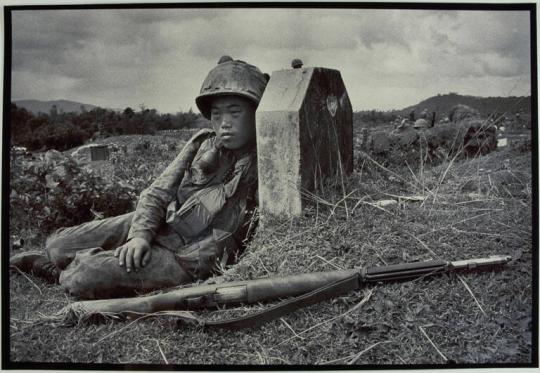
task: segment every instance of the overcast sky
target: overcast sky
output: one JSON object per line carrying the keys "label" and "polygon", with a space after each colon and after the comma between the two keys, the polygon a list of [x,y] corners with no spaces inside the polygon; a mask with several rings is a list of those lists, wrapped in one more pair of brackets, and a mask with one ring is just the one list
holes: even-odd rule
{"label": "overcast sky", "polygon": [[404,108],[436,94],[452,92],[481,96],[530,95],[530,34],[529,13],[525,11],[460,11],[333,9],[124,9],[118,10],[28,10],[13,12],[12,99],[35,99],[44,100],[65,99],[112,108],[139,108],[140,103],[164,113],[197,108],[194,100],[207,73],[224,53],[251,63],[268,73],[289,67],[293,58],[301,58],[306,66],[322,66],[340,70],[351,100],[354,110]]}

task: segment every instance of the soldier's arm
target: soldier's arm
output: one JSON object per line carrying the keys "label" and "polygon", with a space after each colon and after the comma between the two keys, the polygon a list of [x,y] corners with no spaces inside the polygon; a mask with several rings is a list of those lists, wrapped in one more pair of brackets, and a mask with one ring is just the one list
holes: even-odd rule
{"label": "soldier's arm", "polygon": [[191,138],[180,153],[155,181],[146,189],[141,193],[128,236],[128,241],[134,238],[140,238],[150,244],[158,229],[164,223],[167,206],[173,199],[183,177],[186,169],[190,164],[198,150],[202,142],[213,135],[213,131],[204,128]]}

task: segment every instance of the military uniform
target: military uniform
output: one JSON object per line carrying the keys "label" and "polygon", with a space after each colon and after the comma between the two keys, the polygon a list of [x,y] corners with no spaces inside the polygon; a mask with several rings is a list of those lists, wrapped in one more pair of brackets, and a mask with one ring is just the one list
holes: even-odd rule
{"label": "military uniform", "polygon": [[[150,187],[143,191],[134,212],[120,216],[87,223],[74,227],[60,229],[47,240],[46,249],[50,260],[61,270],[59,282],[69,292],[81,298],[101,298],[131,295],[135,292],[173,286],[207,277],[219,270],[227,261],[237,255],[246,234],[246,226],[250,219],[246,213],[254,208],[257,179],[256,153],[254,148],[241,151],[216,148],[216,137],[213,131],[201,130],[186,145],[182,151]],[[127,272],[118,265],[118,258],[114,257],[114,249],[135,237],[143,238],[151,244],[152,257],[149,263],[136,272]],[[190,210],[178,217],[183,205],[194,201],[195,210],[203,208],[203,212]]]}
{"label": "military uniform", "polygon": [[[250,139],[255,123],[245,118],[237,124],[245,136],[238,135],[231,146],[231,133],[221,140],[215,132],[205,129],[196,134],[186,145],[182,151],[150,187],[142,192],[135,212],[57,230],[46,242],[47,259],[41,252],[28,252],[10,258],[10,265],[22,271],[33,273],[50,280],[58,280],[67,291],[81,298],[102,298],[134,295],[135,293],[173,286],[205,278],[218,271],[237,256],[248,231],[249,213],[256,205],[257,173],[255,139]],[[269,77],[253,65],[224,55],[203,82],[196,104],[204,117],[211,120],[211,107],[217,96],[239,96],[251,103],[254,111],[260,101]],[[136,238],[144,239],[131,241],[136,245],[143,241],[150,244],[150,261],[136,271],[128,271],[120,265],[122,253],[127,257],[125,244]],[[115,249],[121,247],[119,257],[114,257]]]}

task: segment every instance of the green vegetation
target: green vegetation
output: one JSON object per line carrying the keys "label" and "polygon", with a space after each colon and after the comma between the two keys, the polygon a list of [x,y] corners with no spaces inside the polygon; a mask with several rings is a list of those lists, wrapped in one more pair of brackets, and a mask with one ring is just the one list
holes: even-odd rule
{"label": "green vegetation", "polygon": [[66,113],[59,113],[54,105],[49,113],[40,113],[36,116],[23,108],[18,108],[13,102],[10,107],[11,113],[11,144],[17,146],[24,146],[31,150],[46,150],[50,149],[65,150],[81,145],[93,138],[100,137],[116,136],[126,134],[153,134],[160,130],[196,128],[201,117],[190,110],[186,113],[168,114],[160,114],[154,109],[148,109],[143,106],[137,112],[128,107],[121,112],[99,108],[93,109],[89,111],[83,110],[79,113],[72,112]]}
{"label": "green vegetation", "polygon": [[[532,362],[532,184],[530,148],[508,148],[471,159],[449,160],[430,168],[419,160],[415,166],[389,170],[367,158],[359,159],[360,149],[355,150],[355,171],[345,182],[345,189],[329,187],[324,194],[311,197],[311,205],[300,219],[265,219],[252,242],[237,264],[228,268],[223,275],[207,281],[223,281],[344,268],[390,264],[435,258],[453,260],[487,256],[495,254],[511,255],[515,258],[503,270],[478,273],[453,274],[401,283],[378,284],[305,308],[255,329],[232,332],[206,332],[196,327],[179,324],[171,317],[154,318],[79,325],[72,327],[59,326],[47,318],[72,301],[56,286],[46,284],[36,277],[10,274],[10,360],[16,362],[61,362],[131,364],[460,364],[504,363],[525,364]],[[143,136],[153,144],[149,149],[139,148],[131,154],[118,154],[118,160],[100,169],[101,176],[114,175],[138,192],[154,178],[181,148],[166,151],[161,136]],[[218,319],[254,312],[270,305],[255,305],[201,313],[205,318]],[[39,227],[27,225],[24,233],[43,237]],[[36,237],[25,249],[39,249],[44,242]],[[384,198],[398,202],[387,207],[376,203]],[[20,224],[21,215],[12,215],[12,228]],[[19,206],[23,211],[36,202],[29,199],[28,204]]]}
{"label": "green vegetation", "polygon": [[365,111],[353,112],[353,125],[355,129],[363,128],[368,128],[380,126],[393,122],[397,117],[396,113],[382,111],[372,110]]}
{"label": "green vegetation", "polygon": [[[184,142],[164,135],[146,136],[125,135],[102,140],[98,143],[110,143],[114,141],[113,151],[108,162],[95,162],[84,165],[79,164],[71,157],[56,151],[31,156],[18,153],[12,149],[10,163],[10,234],[31,239],[30,244],[42,245],[47,234],[61,227],[76,225],[92,219],[119,215],[133,210],[139,193],[152,182],[175,156],[175,150],[180,149]],[[123,152],[121,146],[131,145],[130,152]]]}
{"label": "green vegetation", "polygon": [[120,180],[100,177],[90,170],[82,169],[73,159],[61,156],[60,160],[53,162],[28,161],[23,158],[12,156],[10,169],[11,177],[10,212],[10,219],[12,223],[10,229],[13,234],[20,235],[22,231],[29,230],[33,227],[37,227],[42,234],[47,234],[63,226],[72,226],[92,219],[94,215],[103,216],[112,216],[128,212],[133,208],[132,201],[136,195],[133,188]]}

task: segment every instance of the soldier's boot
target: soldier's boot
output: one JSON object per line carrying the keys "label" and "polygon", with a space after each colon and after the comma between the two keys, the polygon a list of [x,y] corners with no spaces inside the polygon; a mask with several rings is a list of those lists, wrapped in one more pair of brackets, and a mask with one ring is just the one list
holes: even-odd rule
{"label": "soldier's boot", "polygon": [[18,269],[19,271],[33,274],[45,280],[50,283],[58,283],[59,275],[60,273],[56,266],[51,262],[43,252],[35,251],[28,251],[15,255],[10,258],[10,269]]}

